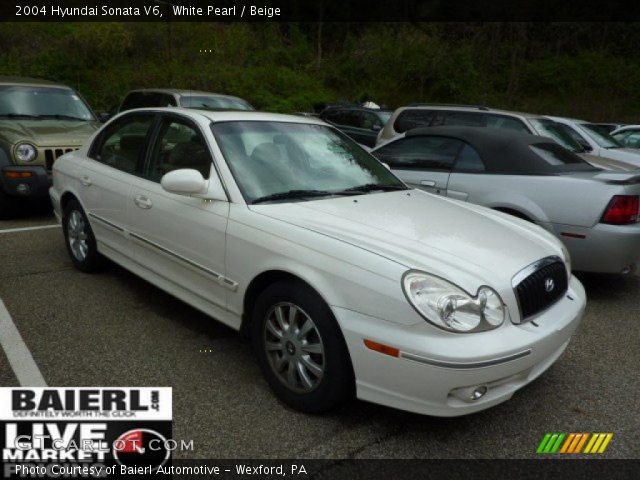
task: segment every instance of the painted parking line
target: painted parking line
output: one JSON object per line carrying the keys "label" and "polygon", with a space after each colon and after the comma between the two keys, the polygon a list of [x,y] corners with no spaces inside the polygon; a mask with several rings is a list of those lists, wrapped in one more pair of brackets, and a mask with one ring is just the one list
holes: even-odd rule
{"label": "painted parking line", "polygon": [[41,387],[46,387],[47,385],[29,350],[21,336],[2,300],[0,300],[0,347],[4,350],[5,354],[14,373],[19,382],[20,386]]}
{"label": "painted parking line", "polygon": [[0,234],[13,233],[21,232],[26,231],[31,231],[45,229],[59,228],[61,226],[58,224],[51,224],[49,225],[38,226],[30,227],[14,228],[4,229],[0,229]]}

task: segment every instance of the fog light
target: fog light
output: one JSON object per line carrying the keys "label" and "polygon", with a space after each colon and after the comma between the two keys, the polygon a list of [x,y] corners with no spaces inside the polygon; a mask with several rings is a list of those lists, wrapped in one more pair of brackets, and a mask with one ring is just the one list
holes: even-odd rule
{"label": "fog light", "polygon": [[24,183],[21,183],[16,186],[16,192],[21,195],[29,195],[30,191],[30,187],[29,185]]}
{"label": "fog light", "polygon": [[487,393],[488,389],[486,386],[481,386],[474,389],[471,395],[471,399],[475,401],[480,399],[481,398]]}
{"label": "fog light", "polygon": [[458,388],[453,390],[448,394],[466,403],[472,403],[477,401],[484,397],[489,390],[489,386],[485,385],[477,385],[473,386]]}

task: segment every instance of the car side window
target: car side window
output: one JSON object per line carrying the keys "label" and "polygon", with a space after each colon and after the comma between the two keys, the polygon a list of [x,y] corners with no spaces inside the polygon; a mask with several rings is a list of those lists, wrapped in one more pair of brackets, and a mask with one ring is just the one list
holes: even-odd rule
{"label": "car side window", "polygon": [[173,118],[165,118],[161,123],[158,134],[154,143],[148,167],[144,177],[158,183],[167,172],[179,169],[194,169],[200,172],[205,179],[209,178],[212,162],[212,158],[203,136],[199,129],[186,121]]}
{"label": "car side window", "polygon": [[459,153],[455,166],[454,171],[461,173],[473,173],[484,172],[486,169],[484,163],[476,149],[472,147],[468,144],[464,143]]}
{"label": "car side window", "polygon": [[361,112],[362,123],[361,128],[369,130],[380,130],[382,127],[382,123],[378,116],[373,113],[367,112]]}
{"label": "car side window", "polygon": [[427,170],[450,171],[463,143],[459,140],[447,137],[433,136],[415,136],[401,139],[391,143],[373,152],[378,159],[388,164],[392,169],[405,170]]}
{"label": "car side window", "polygon": [[408,109],[401,112],[395,120],[393,128],[398,133],[403,133],[414,128],[422,126],[429,126],[434,118],[435,113],[433,110],[419,109]]}
{"label": "car side window", "polygon": [[447,112],[441,112],[442,114],[437,116],[437,124],[435,121],[432,125],[446,125],[461,126],[484,127],[486,126],[486,119],[484,114],[475,112],[457,111],[449,111]]}
{"label": "car side window", "polygon": [[493,128],[497,128],[510,130],[517,131],[525,133],[530,133],[530,132],[523,122],[517,118],[511,117],[504,115],[486,114],[486,127]]}
{"label": "car side window", "polygon": [[140,167],[143,161],[149,131],[155,117],[153,114],[138,114],[125,117],[109,126],[98,138],[96,143],[91,148],[91,157],[104,164],[122,171],[133,174],[140,171]]}
{"label": "car side window", "polygon": [[332,110],[328,112],[327,111],[326,117],[325,115],[326,120],[334,124],[339,125],[345,125],[345,115],[347,112],[343,110]]}
{"label": "car side window", "polygon": [[627,147],[632,148],[640,148],[640,131],[630,131],[626,132],[619,134],[614,135],[614,137],[621,142]]}
{"label": "car side window", "polygon": [[157,106],[166,107],[173,106],[177,106],[177,103],[173,95],[165,94],[163,94],[161,100],[161,104]]}
{"label": "car side window", "polygon": [[342,114],[340,125],[347,126],[358,128],[363,128],[363,117],[360,111],[354,110],[344,110]]}
{"label": "car side window", "polygon": [[587,152],[592,150],[592,148],[587,140],[578,132],[572,127],[569,126],[566,130],[567,132],[573,139],[576,142]]}

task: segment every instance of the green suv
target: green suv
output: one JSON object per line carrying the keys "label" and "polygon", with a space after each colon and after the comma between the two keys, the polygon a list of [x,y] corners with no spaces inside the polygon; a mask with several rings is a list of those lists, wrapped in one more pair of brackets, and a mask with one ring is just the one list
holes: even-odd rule
{"label": "green suv", "polygon": [[70,87],[45,80],[22,78],[0,77],[0,218],[5,218],[18,212],[20,206],[30,201],[48,198],[48,190],[51,184],[51,168],[56,159],[66,153],[78,149],[89,136],[98,128],[99,124],[94,114],[82,97]]}

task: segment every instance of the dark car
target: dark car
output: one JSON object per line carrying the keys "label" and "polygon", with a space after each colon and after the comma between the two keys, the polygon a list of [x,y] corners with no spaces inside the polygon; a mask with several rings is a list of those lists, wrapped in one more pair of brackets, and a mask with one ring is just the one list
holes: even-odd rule
{"label": "dark car", "polygon": [[392,112],[388,110],[375,109],[353,106],[339,106],[335,107],[329,107],[322,111],[320,118],[326,122],[338,128],[357,142],[368,147],[374,147],[378,134],[382,129],[390,117]]}

